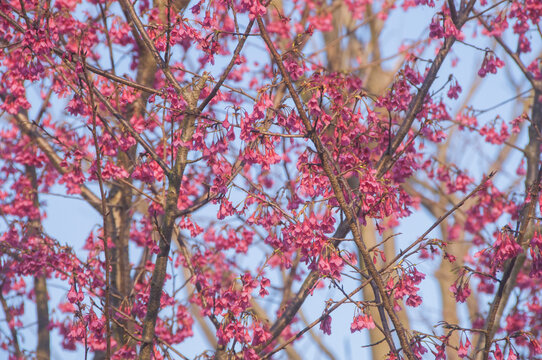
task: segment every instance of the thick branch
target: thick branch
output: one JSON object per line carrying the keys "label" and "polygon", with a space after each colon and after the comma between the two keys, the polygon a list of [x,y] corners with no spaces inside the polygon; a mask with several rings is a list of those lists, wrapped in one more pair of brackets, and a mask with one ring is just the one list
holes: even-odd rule
{"label": "thick branch", "polygon": [[[50,359],[50,347],[49,322],[48,293],[45,274],[36,274],[34,277],[34,289],[38,327],[37,332],[38,338],[38,342],[36,350],[36,358],[39,360],[46,360]],[[38,181],[35,167],[25,165],[26,175],[30,179],[33,193],[30,194],[33,204],[36,209],[39,209]],[[42,227],[41,220],[38,218],[29,220],[28,225],[28,236],[42,236]]]}
{"label": "thick branch", "polygon": [[315,146],[320,157],[323,169],[330,182],[337,200],[342,210],[345,214],[351,231],[355,241],[361,253],[370,275],[375,283],[382,298],[382,303],[394,325],[403,350],[409,359],[414,360],[415,357],[410,348],[409,340],[403,327],[393,309],[393,305],[388,296],[383,280],[372,262],[370,255],[361,237],[360,228],[357,218],[344,196],[343,191],[344,183],[342,187],[340,181],[345,182],[344,179],[340,179],[335,175],[333,160],[323,145],[319,137],[314,131],[300,98],[292,83],[289,75],[266,30],[261,17],[257,18],[261,34],[279,69],[290,93],[304,125],[308,136]]}
{"label": "thick branch", "polygon": [[539,100],[542,95],[541,91],[535,90],[531,119],[531,124],[529,128],[529,143],[525,150],[527,161],[527,173],[525,181],[525,188],[530,201],[526,202],[520,218],[521,225],[517,241],[523,248],[524,252],[519,255],[506,264],[500,284],[491,306],[487,319],[486,325],[485,342],[482,357],[485,360],[489,358],[490,350],[494,335],[499,326],[501,318],[511,293],[516,284],[517,276],[525,261],[526,257],[525,253],[528,242],[533,235],[534,230],[532,223],[540,191],[540,187],[542,172],[540,165],[540,150],[541,140],[540,129],[542,129],[542,102]]}
{"label": "thick branch", "polygon": [[[155,327],[160,307],[160,300],[167,270],[168,260],[176,214],[180,186],[187,162],[188,148],[184,146],[177,151],[175,163],[170,173],[166,199],[164,209],[164,218],[160,230],[159,252],[157,256],[151,280],[149,299],[147,305],[147,312],[143,324],[142,338],[144,342],[141,346],[139,357],[140,360],[150,360],[152,353]],[[182,142],[186,143],[191,140],[195,129],[195,122],[197,117],[193,115],[189,115],[183,120],[182,129]],[[190,97],[186,98],[190,109],[195,109],[197,104],[198,97],[206,82],[206,77],[202,77],[198,82],[193,85],[193,90]]]}
{"label": "thick branch", "polygon": [[[382,158],[379,163],[379,169],[385,169],[384,164],[391,160],[393,152],[395,151],[408,131],[417,114],[420,110],[426,95],[431,85],[436,78],[436,74],[455,40],[453,38],[446,41],[445,50],[441,49],[430,70],[422,86],[422,90],[418,93],[409,107],[409,111],[407,117],[411,125],[405,126],[406,121],[402,123],[403,130],[398,132],[394,139],[396,146],[387,159],[388,154]],[[306,278],[300,289],[287,308],[272,326],[271,331],[274,340],[290,322],[295,315],[318,280],[319,276],[317,272],[312,271]],[[349,230],[348,224],[342,221],[333,237],[336,238],[344,238],[347,234]],[[471,0],[462,14],[461,21],[465,22],[468,14],[475,2]],[[289,90],[295,92],[291,83],[286,82],[289,86]],[[384,170],[378,173],[379,178],[384,175]],[[292,95],[292,99],[296,100],[296,96]],[[268,42],[272,45],[270,39],[265,41]],[[273,53],[274,57],[279,55]],[[301,102],[297,101],[296,106]],[[277,62],[280,62],[280,58]]]}

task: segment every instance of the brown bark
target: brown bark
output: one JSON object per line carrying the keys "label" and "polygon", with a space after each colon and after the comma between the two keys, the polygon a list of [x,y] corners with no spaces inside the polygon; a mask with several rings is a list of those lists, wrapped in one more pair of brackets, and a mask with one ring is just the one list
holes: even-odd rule
{"label": "brown bark", "polygon": [[[525,250],[516,257],[510,260],[505,266],[500,284],[490,308],[486,323],[486,329],[483,351],[479,353],[478,357],[485,360],[489,358],[491,346],[493,342],[493,338],[500,325],[500,321],[502,317],[510,295],[516,284],[518,274],[526,259],[526,248],[534,233],[534,226],[532,221],[537,203],[541,180],[540,159],[540,146],[542,142],[541,132],[542,126],[542,103],[540,99],[542,95],[542,82],[532,82],[535,88],[533,105],[531,115],[531,124],[529,127],[529,142],[525,150],[525,155],[527,159],[527,173],[525,179],[525,188],[531,200],[528,204],[526,204],[521,212],[520,221],[521,226],[518,234],[516,240]],[[479,349],[481,344],[476,347]]]}
{"label": "brown bark", "polygon": [[[372,357],[374,359],[385,359],[387,355],[391,350],[385,338],[387,334],[383,334],[380,330],[383,326],[383,320],[387,321],[387,319],[382,319],[379,314],[378,309],[372,306],[366,308],[366,313],[372,317],[377,327],[373,329],[369,330],[370,340],[370,344],[375,344],[371,347]],[[371,248],[377,245],[376,233],[376,229],[372,220],[371,219],[362,231],[362,235],[368,247]],[[364,301],[370,301],[374,300],[374,295],[372,291],[369,287],[364,287],[362,291]],[[408,328],[408,321],[404,326]],[[360,263],[361,261],[361,255],[360,257]]]}
{"label": "brown bark", "polygon": [[[50,337],[48,328],[49,324],[48,293],[45,274],[38,274],[34,276],[34,289],[38,327],[37,332],[38,338],[38,342],[36,350],[36,358],[39,360],[48,360],[50,357]],[[31,181],[33,193],[29,195],[32,197],[33,204],[36,209],[39,209],[39,202],[37,176],[35,167],[29,166],[25,166],[26,174]],[[43,232],[40,218],[30,220],[28,224],[28,236],[32,236],[41,237]]]}
{"label": "brown bark", "polygon": [[50,338],[48,326],[49,324],[48,298],[48,294],[45,276],[34,277],[34,289],[37,312],[38,328],[37,335],[38,333],[38,342],[36,352],[36,358],[39,360],[46,360],[50,359]]}
{"label": "brown bark", "polygon": [[372,278],[381,297],[383,305],[395,328],[405,355],[410,359],[415,358],[410,347],[406,332],[393,310],[393,307],[387,293],[383,282],[376,269],[371,262],[370,256],[361,236],[359,223],[355,214],[343,195],[343,188],[349,188],[343,179],[338,179],[333,170],[334,167],[333,160],[325,149],[318,135],[313,131],[311,123],[306,113],[296,90],[292,84],[289,76],[283,64],[280,56],[277,52],[264,26],[262,19],[259,16],[257,19],[262,37],[276,62],[305,127],[308,136],[315,146],[322,162],[323,169],[330,182],[334,193],[341,208],[345,215],[356,244],[361,253],[369,274]]}
{"label": "brown bark", "polygon": [[[448,239],[448,223],[446,220],[442,222],[440,227],[443,241],[448,244],[446,247],[446,252],[456,256],[458,263],[453,264],[443,258],[439,267],[435,272],[435,276],[439,284],[442,302],[441,304],[442,312],[441,317],[446,324],[459,324],[459,319],[457,315],[457,303],[449,289],[450,285],[457,279],[457,270],[461,263],[461,258],[465,255],[459,253],[453,243],[450,243]],[[459,332],[453,331],[448,339],[447,356],[449,359],[453,359],[457,357],[457,351],[453,348],[457,349],[459,346]]]}
{"label": "brown bark", "polygon": [[[188,147],[181,147],[178,151],[173,169],[169,176],[169,182],[164,210],[164,218],[160,228],[159,252],[155,262],[155,267],[151,279],[150,295],[147,306],[147,313],[143,322],[143,326],[142,337],[144,342],[141,347],[139,357],[140,360],[144,360],[151,359],[154,339],[155,326],[158,315],[163,286],[166,274],[169,254],[171,244],[179,191],[183,175],[187,164]],[[190,97],[185,97],[190,110],[195,112],[197,108],[197,100],[202,89],[206,82],[207,78],[202,78],[196,83],[194,83]],[[192,115],[185,117],[182,126],[182,142],[188,142],[191,138],[195,128],[194,124],[196,117]]]}

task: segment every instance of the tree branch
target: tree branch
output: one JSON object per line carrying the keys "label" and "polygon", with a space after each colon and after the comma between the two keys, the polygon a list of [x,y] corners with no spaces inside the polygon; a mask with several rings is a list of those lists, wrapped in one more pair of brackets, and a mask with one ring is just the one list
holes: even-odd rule
{"label": "tree branch", "polygon": [[[314,144],[322,162],[322,167],[331,184],[337,200],[342,210],[345,214],[356,244],[360,250],[369,273],[376,285],[382,298],[382,303],[395,327],[400,342],[404,352],[409,360],[414,360],[415,358],[405,331],[393,309],[393,305],[390,300],[381,277],[375,267],[365,246],[361,237],[359,223],[350,206],[345,199],[342,188],[349,188],[343,179],[339,179],[334,173],[334,169],[333,161],[328,152],[324,147],[319,137],[314,131],[311,123],[306,113],[303,105],[292,83],[289,75],[266,30],[261,17],[257,18],[261,35],[267,46],[280,71],[304,125],[307,135]],[[343,182],[342,187],[340,182]]]}
{"label": "tree branch", "polygon": [[540,165],[540,146],[542,142],[540,132],[542,128],[542,103],[540,99],[542,95],[541,91],[535,90],[534,100],[531,118],[531,124],[529,128],[529,143],[525,150],[527,161],[527,174],[525,180],[525,187],[528,192],[526,198],[520,219],[521,226],[516,241],[523,247],[523,252],[506,264],[497,292],[492,302],[487,319],[486,324],[485,343],[481,359],[488,360],[494,335],[500,324],[500,320],[512,291],[516,284],[517,280],[517,276],[526,259],[526,252],[529,242],[533,235],[534,229],[531,224],[535,213],[542,177],[542,165]]}

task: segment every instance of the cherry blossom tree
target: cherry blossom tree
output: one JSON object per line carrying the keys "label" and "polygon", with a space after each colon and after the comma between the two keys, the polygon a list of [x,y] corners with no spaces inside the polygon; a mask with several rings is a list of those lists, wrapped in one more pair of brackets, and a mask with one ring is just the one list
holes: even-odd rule
{"label": "cherry blossom tree", "polygon": [[[0,352],[11,359],[53,359],[52,347],[59,347],[66,356],[76,350],[93,359],[178,359],[197,358],[236,359],[306,359],[308,346],[331,360],[339,356],[325,339],[339,331],[360,352],[378,359],[515,359],[542,356],[542,253],[540,152],[542,143],[542,3],[538,0],[369,0],[251,1],[123,0],[4,0],[0,2],[0,216],[0,301],[4,315],[0,327]],[[43,224],[54,204],[54,194],[84,201],[101,219],[80,244],[60,240]],[[420,290],[430,282],[438,284],[434,299]],[[420,309],[437,321],[413,321]],[[188,351],[184,344],[197,337],[201,347]],[[507,83],[496,98],[495,80]],[[407,38],[415,26],[423,30],[416,38]],[[480,96],[489,98],[490,107],[480,108]],[[421,225],[415,218],[422,213],[431,220]],[[405,226],[415,230],[414,237],[403,233]],[[347,311],[347,321],[336,314]]]}

